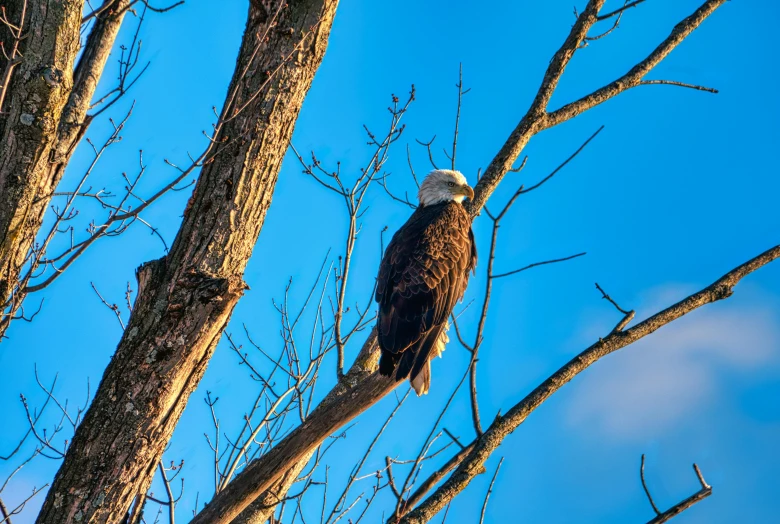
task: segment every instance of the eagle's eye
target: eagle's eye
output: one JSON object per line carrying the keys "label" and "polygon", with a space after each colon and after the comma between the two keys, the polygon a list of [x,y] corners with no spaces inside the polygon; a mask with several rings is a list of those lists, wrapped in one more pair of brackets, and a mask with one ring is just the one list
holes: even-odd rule
{"label": "eagle's eye", "polygon": [[454,187],[455,185],[455,183],[453,182],[448,182],[448,186],[450,187]]}

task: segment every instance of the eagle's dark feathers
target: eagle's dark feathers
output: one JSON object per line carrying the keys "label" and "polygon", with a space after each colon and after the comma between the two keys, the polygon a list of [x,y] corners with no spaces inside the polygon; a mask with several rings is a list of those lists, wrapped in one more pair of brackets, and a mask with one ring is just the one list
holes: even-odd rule
{"label": "eagle's dark feathers", "polygon": [[469,273],[476,265],[477,257],[470,217],[460,202],[451,201],[418,207],[408,220],[394,235],[385,252],[378,274],[376,297],[379,307],[377,327],[378,342],[381,350],[380,373],[390,377],[395,370],[395,379],[399,381],[409,377],[418,394],[427,392],[430,381],[429,361],[437,341],[446,328],[448,318],[456,303],[462,298],[467,286]]}

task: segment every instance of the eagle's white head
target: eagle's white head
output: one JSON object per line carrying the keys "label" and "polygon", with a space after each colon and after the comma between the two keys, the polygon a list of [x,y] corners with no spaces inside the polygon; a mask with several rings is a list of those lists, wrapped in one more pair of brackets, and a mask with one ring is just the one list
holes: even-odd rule
{"label": "eagle's white head", "polygon": [[425,177],[419,189],[418,196],[420,205],[425,206],[433,205],[448,201],[454,201],[461,203],[465,197],[474,198],[474,191],[468,184],[464,175],[458,171],[442,169],[432,171]]}

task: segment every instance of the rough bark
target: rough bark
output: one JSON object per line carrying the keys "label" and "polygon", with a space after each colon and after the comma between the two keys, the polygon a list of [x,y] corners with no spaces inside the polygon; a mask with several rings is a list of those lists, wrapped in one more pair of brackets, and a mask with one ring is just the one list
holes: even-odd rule
{"label": "rough bark", "polygon": [[[35,206],[37,196],[50,194],[53,190],[50,165],[57,140],[58,125],[74,84],[73,68],[79,45],[83,0],[27,0],[23,34],[27,36],[19,43],[23,58],[13,71],[7,86],[7,94],[0,118],[0,208],[0,300],[5,302],[15,287],[21,267],[40,224],[39,210],[45,210],[46,206]],[[10,20],[18,21],[25,0],[11,0],[4,3]],[[0,326],[8,326],[5,317]]]}
{"label": "rough bark", "polygon": [[[6,303],[13,294],[13,300],[5,306],[6,314],[0,320],[0,341],[4,335],[16,310],[26,295],[24,289],[16,289],[25,259],[39,230],[53,194],[76,147],[84,135],[91,120],[87,112],[124,18],[129,0],[105,0],[115,4],[110,10],[106,10],[96,17],[72,77],[66,84],[73,87],[68,91],[63,87],[48,111],[57,132],[48,131],[26,141],[17,140],[19,145],[16,150],[6,149],[0,155],[0,189],[4,197],[0,210],[0,235],[3,240],[0,246],[0,300]],[[24,157],[35,158],[26,151],[36,145],[41,149],[39,162],[24,163]],[[77,39],[81,21],[79,9],[75,30]],[[67,67],[61,71],[72,71],[72,56]],[[28,169],[20,170],[19,158]],[[19,136],[17,131],[11,130],[14,134],[9,140]],[[29,94],[31,100],[40,95]],[[7,175],[12,172],[18,173],[16,177]],[[39,125],[37,119],[31,127]],[[69,17],[67,24],[74,23]],[[17,155],[14,160],[10,155]]]}
{"label": "rough bark", "polygon": [[192,391],[198,383],[234,307],[246,287],[242,277],[271,201],[279,169],[305,96],[324,54],[338,0],[294,0],[275,17],[279,0],[251,4],[246,29],[216,142],[221,150],[204,166],[169,255],[141,266],[138,271],[139,291],[128,325],[92,403],[69,448],[64,461],[47,496],[37,522],[51,524],[79,521],[92,522],[120,522],[135,496],[148,490],[155,468]]}

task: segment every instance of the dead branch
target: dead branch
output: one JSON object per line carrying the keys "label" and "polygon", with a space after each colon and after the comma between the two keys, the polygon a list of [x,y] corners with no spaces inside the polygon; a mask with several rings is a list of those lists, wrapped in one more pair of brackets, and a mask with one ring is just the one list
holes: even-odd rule
{"label": "dead branch", "polygon": [[612,332],[618,332],[623,330],[633,319],[635,315],[635,310],[627,311],[621,308],[601,287],[597,282],[595,285],[598,290],[602,293],[602,299],[608,300],[618,311],[624,315],[620,322],[613,328]]}

